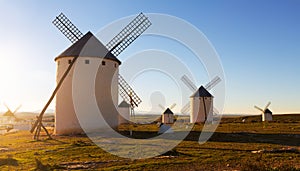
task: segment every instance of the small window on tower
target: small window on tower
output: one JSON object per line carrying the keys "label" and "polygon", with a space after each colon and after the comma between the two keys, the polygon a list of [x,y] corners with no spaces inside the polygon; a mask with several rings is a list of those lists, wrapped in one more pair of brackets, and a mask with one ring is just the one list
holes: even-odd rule
{"label": "small window on tower", "polygon": [[60,65],[60,61],[58,61],[57,64]]}
{"label": "small window on tower", "polygon": [[72,60],[70,59],[69,58],[68,63],[71,64]]}
{"label": "small window on tower", "polygon": [[85,64],[89,64],[91,62],[89,60],[85,60]]}
{"label": "small window on tower", "polygon": [[102,61],[102,65],[105,65],[106,64],[105,61]]}
{"label": "small window on tower", "polygon": [[115,68],[117,68],[117,64],[114,64]]}

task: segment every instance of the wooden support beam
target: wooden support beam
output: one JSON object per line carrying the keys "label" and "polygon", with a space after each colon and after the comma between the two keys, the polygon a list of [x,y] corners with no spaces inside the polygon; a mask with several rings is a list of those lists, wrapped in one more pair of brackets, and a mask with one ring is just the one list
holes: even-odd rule
{"label": "wooden support beam", "polygon": [[42,126],[43,128],[51,140],[51,137],[49,133],[46,129],[42,124],[42,119],[45,112],[51,103],[55,96],[62,84],[68,74],[78,58],[78,55],[76,58],[75,56],[64,73],[62,77],[58,83],[56,87],[48,101],[39,115],[37,119],[33,125],[30,131],[32,134],[36,129],[36,132],[34,136],[34,139],[38,140],[40,134],[41,128]]}

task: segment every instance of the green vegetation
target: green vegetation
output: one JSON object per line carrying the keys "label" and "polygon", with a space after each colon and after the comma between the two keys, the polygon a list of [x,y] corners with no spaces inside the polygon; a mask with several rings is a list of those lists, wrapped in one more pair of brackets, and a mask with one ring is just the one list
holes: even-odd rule
{"label": "green vegetation", "polygon": [[[275,116],[273,122],[265,123],[258,122],[260,117],[248,117],[242,123],[243,118],[224,118],[214,134],[207,143],[200,145],[198,140],[202,125],[196,125],[193,130],[185,140],[172,150],[160,156],[148,159],[133,160],[122,158],[110,154],[93,144],[86,136],[54,136],[54,140],[48,140],[34,141],[31,134],[25,131],[0,136],[0,170],[64,170],[68,169],[87,170],[159,170],[246,170],[264,170],[268,171],[291,170],[300,170],[300,115],[284,115],[280,116]],[[156,125],[124,125],[119,129],[124,132],[129,128],[133,130],[135,138],[141,138],[155,135],[158,129]]]}

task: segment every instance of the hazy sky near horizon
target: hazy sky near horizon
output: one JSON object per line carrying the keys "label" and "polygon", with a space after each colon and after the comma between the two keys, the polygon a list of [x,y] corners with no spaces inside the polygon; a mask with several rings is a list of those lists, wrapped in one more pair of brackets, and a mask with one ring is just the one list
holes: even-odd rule
{"label": "hazy sky near horizon", "polygon": [[[254,105],[263,106],[269,101],[273,102],[270,108],[275,113],[300,113],[300,66],[300,1],[294,0],[277,0],[271,1],[249,0],[214,0],[210,1],[198,0],[187,1],[173,0],[160,1],[156,0],[149,1],[141,0],[103,0],[99,1],[93,0],[82,1],[76,0],[54,1],[22,0],[14,0],[10,1],[0,0],[0,19],[1,23],[0,32],[0,76],[1,80],[0,89],[0,111],[5,111],[4,102],[13,108],[22,103],[22,111],[32,111],[41,109],[51,95],[55,85],[55,66],[54,58],[71,44],[52,24],[52,20],[61,12],[65,13],[77,27],[85,33],[89,30],[95,33],[108,24],[123,17],[140,13],[160,13],[175,16],[188,22],[204,33],[219,54],[226,78],[226,96],[224,113],[259,113],[253,107]],[[150,94],[145,95],[141,93],[145,108],[149,108]],[[136,42],[133,47],[129,47],[126,54],[134,52],[140,45]],[[204,78],[196,81],[197,85],[204,84],[208,81]],[[137,83],[138,78],[134,83],[138,90],[145,85]],[[174,102],[165,97],[166,105],[170,105]],[[119,55],[121,60],[127,57]],[[156,49],[160,44],[152,46]],[[138,43],[143,43],[142,38]],[[55,108],[52,103],[51,108]]]}

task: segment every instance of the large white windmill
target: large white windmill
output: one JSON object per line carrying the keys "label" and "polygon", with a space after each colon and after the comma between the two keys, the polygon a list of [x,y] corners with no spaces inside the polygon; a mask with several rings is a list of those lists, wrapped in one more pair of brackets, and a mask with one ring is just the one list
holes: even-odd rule
{"label": "large white windmill", "polygon": [[164,110],[163,114],[162,115],[162,123],[167,124],[173,124],[174,122],[174,112],[173,114],[172,110],[176,105],[176,103],[175,103],[170,106],[171,107],[166,108],[160,104],[159,103],[159,107],[163,110]]}
{"label": "large white windmill", "polygon": [[181,113],[186,114],[184,113],[188,113],[190,110],[190,122],[193,123],[202,123],[208,121],[208,122],[212,122],[213,120],[213,116],[214,110],[217,114],[218,113],[216,109],[213,106],[213,99],[214,97],[207,91],[210,90],[222,80],[217,76],[207,84],[206,83],[205,87],[201,86],[197,89],[196,85],[185,75],[181,77],[181,79],[189,89],[193,92],[194,92],[190,98],[190,103],[187,104],[182,108]]}
{"label": "large white windmill", "polygon": [[55,59],[57,66],[57,85],[50,98],[40,114],[37,120],[32,127],[31,132],[35,132],[34,138],[38,139],[42,127],[45,130],[49,137],[51,138],[42,123],[42,119],[45,111],[56,95],[55,125],[55,134],[72,134],[83,133],[74,110],[72,95],[72,86],[73,64],[80,65],[87,68],[91,65],[101,62],[97,74],[95,81],[95,94],[99,108],[101,108],[101,112],[106,121],[110,126],[115,128],[119,123],[118,119],[119,115],[116,109],[118,105],[118,93],[131,107],[131,111],[133,115],[133,109],[141,103],[141,100],[133,90],[126,82],[122,76],[118,74],[120,62],[116,57],[124,50],[152,24],[145,15],[141,13],[134,19],[117,35],[105,46],[90,32],[89,32],[84,35],[79,30],[63,13],[56,17],[53,23],[73,44],[56,58]]}
{"label": "large white windmill", "polygon": [[265,121],[272,121],[272,113],[270,109],[269,108],[270,104],[271,106],[271,102],[268,102],[264,109],[260,108],[256,106],[253,107],[255,108],[262,112],[262,119],[263,123]]}

